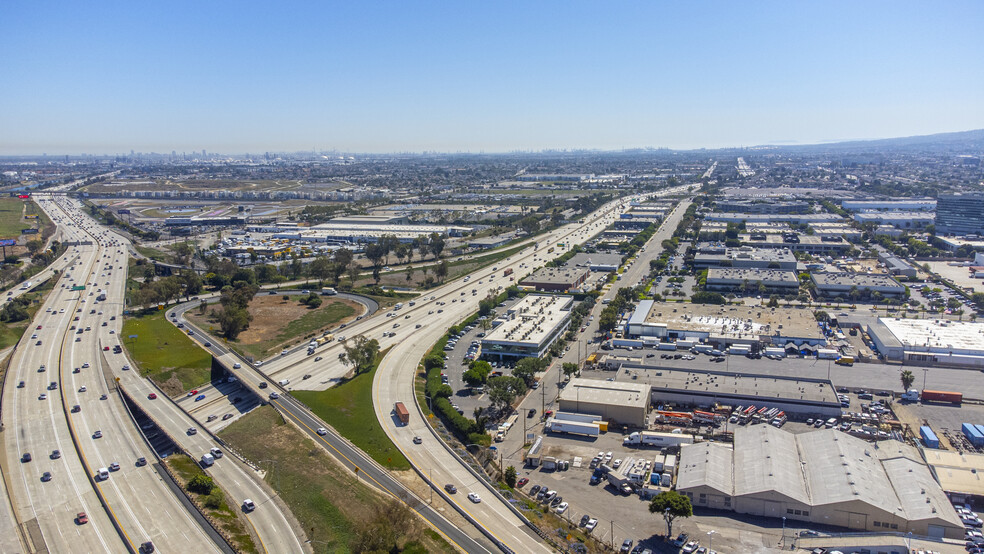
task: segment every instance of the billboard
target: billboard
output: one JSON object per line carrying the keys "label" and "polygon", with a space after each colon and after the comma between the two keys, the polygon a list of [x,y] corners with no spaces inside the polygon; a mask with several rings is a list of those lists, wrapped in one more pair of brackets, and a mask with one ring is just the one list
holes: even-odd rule
{"label": "billboard", "polygon": [[120,214],[129,214],[131,213],[129,209],[119,209],[118,212]]}
{"label": "billboard", "polygon": [[20,194],[22,195],[18,195],[18,198],[21,199],[28,199],[31,197],[28,195]]}
{"label": "billboard", "polygon": [[0,247],[15,246],[16,244],[16,240],[14,239],[0,239]]}
{"label": "billboard", "polygon": [[36,234],[38,233],[38,229],[28,228],[29,229],[25,229],[21,230],[21,234],[27,235],[28,234]]}

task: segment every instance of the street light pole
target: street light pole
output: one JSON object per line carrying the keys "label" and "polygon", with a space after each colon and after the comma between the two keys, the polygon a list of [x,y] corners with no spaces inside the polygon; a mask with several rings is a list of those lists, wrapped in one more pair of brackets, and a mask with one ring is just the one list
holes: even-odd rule
{"label": "street light pole", "polygon": [[785,547],[785,527],[786,517],[782,517],[782,534],[781,543],[784,550]]}
{"label": "street light pole", "polygon": [[713,535],[717,532],[714,530],[710,530],[707,534],[709,538],[708,550],[712,550],[713,542]]}

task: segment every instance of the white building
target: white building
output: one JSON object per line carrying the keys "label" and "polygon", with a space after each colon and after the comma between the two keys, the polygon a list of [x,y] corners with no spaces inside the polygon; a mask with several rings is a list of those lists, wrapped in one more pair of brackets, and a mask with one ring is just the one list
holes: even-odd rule
{"label": "white building", "polygon": [[482,351],[484,357],[496,357],[500,360],[527,357],[543,357],[551,346],[566,330],[570,323],[570,311],[573,304],[573,296],[554,296],[529,294],[496,320],[500,323],[482,339]]}
{"label": "white building", "polygon": [[890,359],[917,362],[921,364],[941,364],[959,366],[980,367],[984,368],[984,323],[961,321],[921,319],[879,318],[878,324],[869,326],[868,331],[879,352]]}

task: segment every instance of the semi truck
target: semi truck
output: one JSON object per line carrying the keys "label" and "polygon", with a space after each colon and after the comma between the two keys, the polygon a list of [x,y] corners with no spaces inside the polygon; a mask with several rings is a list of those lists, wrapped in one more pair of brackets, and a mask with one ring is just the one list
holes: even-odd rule
{"label": "semi truck", "polygon": [[505,277],[511,275],[513,272],[513,268],[508,268],[504,270],[503,275]]}
{"label": "semi truck", "polygon": [[631,446],[635,445],[642,446],[654,446],[662,448],[676,446],[684,444],[691,444],[695,441],[692,436],[681,433],[665,433],[657,432],[643,431],[641,432],[634,432],[623,439],[623,446]]}
{"label": "semi truck", "polygon": [[546,430],[553,433],[560,433],[579,434],[589,436],[598,436],[600,433],[600,426],[595,423],[591,423],[568,420],[559,420],[552,417],[547,423]]}
{"label": "semi truck", "polygon": [[409,412],[405,406],[402,402],[396,402],[395,405],[394,411],[397,417],[401,423],[405,425],[409,423]]}
{"label": "semi truck", "polygon": [[901,400],[915,402],[921,400],[924,402],[936,402],[956,404],[958,405],[962,403],[962,393],[950,391],[923,390],[921,392],[917,389],[911,389],[901,395]]}

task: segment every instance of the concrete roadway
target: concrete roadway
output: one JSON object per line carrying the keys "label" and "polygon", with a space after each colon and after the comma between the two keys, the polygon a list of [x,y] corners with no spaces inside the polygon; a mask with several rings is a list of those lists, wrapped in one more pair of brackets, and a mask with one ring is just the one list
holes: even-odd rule
{"label": "concrete roadway", "polygon": [[[129,244],[125,239],[107,231],[120,245],[109,258],[115,268],[122,266],[123,270],[116,269],[114,274],[100,279],[109,279],[110,284],[107,288],[107,301],[100,304],[104,313],[98,318],[108,323],[106,328],[92,323],[93,329],[98,329],[100,353],[105,354],[104,360],[111,372],[131,394],[131,398],[174,439],[176,444],[196,459],[217,444],[208,433],[186,434],[188,428],[198,426],[197,422],[172,402],[148,380],[141,377],[137,371],[123,369],[124,364],[134,368],[136,364],[128,359],[128,354],[114,354],[102,351],[100,347],[119,344],[122,321],[122,312],[128,249]],[[257,503],[257,509],[245,515],[260,540],[259,547],[267,552],[302,552],[305,547],[292,525],[292,518],[286,515],[287,508],[280,503],[271,501],[274,495],[254,471],[233,456],[224,456],[207,471],[228,495],[230,504],[236,505],[248,498]],[[156,391],[158,398],[152,401],[147,395]]]}
{"label": "concrete roadway", "polygon": [[[460,280],[444,285],[417,301],[412,308],[407,301],[398,318],[372,318],[355,323],[339,333],[348,336],[365,335],[379,340],[383,349],[394,345],[395,350],[386,357],[376,375],[374,390],[377,415],[391,437],[421,472],[429,476],[432,471],[436,474],[433,481],[440,488],[445,483],[456,483],[461,491],[476,490],[487,500],[479,504],[472,504],[465,499],[466,492],[451,499],[457,506],[482,524],[485,530],[514,551],[540,551],[545,546],[488,486],[477,481],[450,452],[443,449],[418,447],[410,441],[414,435],[428,433],[418,414],[421,427],[416,434],[397,427],[390,414],[394,401],[404,401],[415,407],[412,397],[414,370],[417,362],[449,325],[462,319],[475,311],[482,296],[472,296],[470,291],[479,287]],[[584,242],[612,221],[620,209],[628,204],[628,200],[619,200],[602,210],[603,215],[591,215],[587,224],[572,224],[537,239],[543,246],[557,241]],[[271,387],[264,391],[279,390],[276,380],[282,379],[282,367],[315,358],[302,351],[289,354],[259,368],[245,366],[236,374],[259,393],[259,381],[267,381]],[[336,343],[320,349],[315,356],[323,356],[325,363],[310,370],[293,367],[289,371],[312,374],[315,378],[301,382],[304,388],[318,388],[325,376],[342,375],[348,370],[337,361],[337,354],[342,349]],[[506,268],[524,262],[547,261],[537,249],[529,248],[497,264],[495,285],[504,287],[510,284],[499,272]],[[230,367],[241,359],[224,353],[224,348],[213,341],[211,351]],[[295,402],[289,396],[272,402],[283,410]],[[471,276],[482,280],[493,275],[490,267]],[[438,309],[446,311],[442,317],[427,313]],[[394,337],[382,337],[383,330],[397,333]],[[300,386],[292,378],[289,387]],[[400,323],[401,328],[393,329],[393,323]],[[483,293],[490,287],[482,286]]]}
{"label": "concrete roadway", "polygon": [[[29,333],[39,335],[37,340],[26,334],[14,356],[4,406],[7,431],[5,438],[8,461],[19,460],[23,452],[32,452],[33,462],[19,463],[10,490],[21,522],[37,517],[45,545],[51,551],[116,551],[133,548],[148,539],[169,550],[218,551],[211,541],[150,466],[136,467],[136,457],[152,455],[130,424],[117,396],[99,400],[101,394],[109,392],[97,366],[72,374],[72,368],[97,358],[91,332],[79,343],[67,328],[84,318],[75,311],[91,298],[70,292],[68,284],[51,292]],[[78,265],[70,271],[83,282],[102,265],[103,246],[80,246]],[[103,510],[88,475],[113,461],[120,462],[121,469],[112,473],[109,480],[95,485],[105,498],[107,509]],[[73,519],[78,511],[85,511],[90,519],[89,525],[78,526]],[[40,481],[41,472],[50,470],[54,477],[48,482]],[[49,212],[56,221],[65,217],[48,206]],[[94,440],[90,432],[101,429],[105,437]],[[122,530],[122,538],[109,519],[115,518]],[[60,383],[56,390],[47,390],[47,384],[52,381]],[[49,457],[56,448],[63,453],[59,459]],[[67,415],[74,404],[81,406],[81,411]],[[70,432],[76,432],[78,444],[73,444]],[[42,391],[48,395],[47,400],[38,400]],[[12,386],[23,379],[25,388]],[[37,372],[43,362],[46,372]],[[84,383],[86,392],[78,392]]]}

